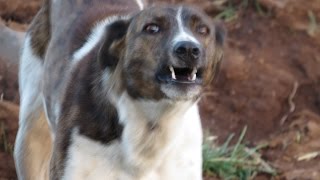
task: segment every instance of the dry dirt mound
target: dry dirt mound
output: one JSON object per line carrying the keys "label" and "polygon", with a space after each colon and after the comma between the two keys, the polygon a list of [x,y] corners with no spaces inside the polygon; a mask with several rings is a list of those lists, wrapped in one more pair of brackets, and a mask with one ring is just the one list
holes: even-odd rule
{"label": "dry dirt mound", "polygon": [[320,144],[319,140],[320,134],[320,119],[319,115],[312,112],[308,110],[303,110],[295,114],[292,118],[293,120],[287,128],[284,128],[282,132],[278,134],[273,134],[268,140],[269,146],[265,153],[265,157],[274,163],[271,164],[281,172],[283,172],[283,176],[288,180],[308,179],[315,180],[319,179],[320,175]]}
{"label": "dry dirt mound", "polygon": [[41,0],[28,0],[27,2],[24,0],[0,0],[0,14],[1,18],[7,21],[13,21],[21,23],[27,23],[31,22],[32,19],[34,15],[35,15],[41,4],[40,5]]}
{"label": "dry dirt mound", "polygon": [[[247,141],[256,142],[262,142],[271,143],[265,154],[266,159],[272,162],[279,171],[282,178],[287,179],[309,179],[316,180],[320,178],[319,172],[320,163],[319,159],[320,145],[319,137],[320,111],[320,28],[319,24],[313,29],[314,25],[310,18],[310,11],[318,23],[320,18],[320,1],[311,1],[305,4],[302,0],[282,1],[285,6],[276,6],[281,1],[265,0],[264,5],[271,10],[271,15],[261,16],[254,10],[244,11],[239,18],[232,23],[228,23],[229,37],[225,60],[219,77],[213,89],[203,98],[201,111],[204,121],[204,126],[208,128],[223,141],[231,132],[240,132],[244,126],[248,125]],[[297,160],[302,156],[311,154],[315,156],[307,160]],[[299,142],[294,141],[299,138]]]}

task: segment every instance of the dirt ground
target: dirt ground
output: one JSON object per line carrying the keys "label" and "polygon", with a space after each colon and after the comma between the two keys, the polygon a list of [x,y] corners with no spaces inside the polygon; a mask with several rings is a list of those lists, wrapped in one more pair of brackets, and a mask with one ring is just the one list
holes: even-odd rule
{"label": "dirt ground", "polygon": [[[248,145],[267,144],[267,146],[262,152],[264,159],[277,169],[278,175],[272,178],[262,174],[256,179],[311,180],[320,180],[320,25],[320,0],[259,0],[262,11],[255,6],[258,0],[252,0],[247,8],[239,9],[234,20],[224,23],[228,32],[228,36],[224,61],[218,78],[206,92],[200,103],[204,129],[209,131],[218,137],[218,141],[222,143],[232,132],[238,134],[245,126],[249,127],[245,138]],[[39,7],[39,0],[33,0],[26,3],[21,0],[0,0],[0,15],[2,19],[0,23],[0,123],[0,180],[16,179],[12,157],[12,150],[18,122],[18,85],[16,76],[17,71],[18,45],[4,38],[12,37],[21,42],[23,34],[16,31],[24,31],[30,21]],[[206,1],[186,0],[189,2],[201,6],[211,15],[215,15],[222,9],[217,8],[217,1]],[[14,51],[4,51],[3,49],[8,48]],[[175,3],[180,1],[171,0]]]}

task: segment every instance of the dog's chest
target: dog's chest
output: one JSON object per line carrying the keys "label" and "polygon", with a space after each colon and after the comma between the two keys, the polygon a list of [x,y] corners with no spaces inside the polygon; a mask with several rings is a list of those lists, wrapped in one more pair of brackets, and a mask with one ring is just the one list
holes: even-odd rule
{"label": "dog's chest", "polygon": [[110,174],[114,174],[119,168],[118,165],[120,161],[120,153],[116,151],[119,150],[119,143],[114,141],[111,145],[106,146],[75,133],[73,133],[72,143],[69,148],[68,153],[68,158],[67,160],[63,179],[66,180],[80,179],[78,180],[87,179],[106,179],[106,177],[112,179],[116,179]]}
{"label": "dog's chest", "polygon": [[[114,180],[118,179],[121,180],[163,180],[180,179],[189,180],[201,179],[201,174],[199,174],[201,166],[201,134],[199,131],[200,125],[196,123],[192,123],[186,129],[186,131],[181,140],[176,143],[172,149],[164,155],[164,157],[157,166],[145,172],[139,177],[130,174],[130,167],[126,167],[124,160],[123,144],[119,141],[114,141],[106,145],[90,139],[75,132],[73,134],[72,143],[69,148],[63,180],[103,180],[107,179]],[[193,133],[189,132],[191,129]]]}

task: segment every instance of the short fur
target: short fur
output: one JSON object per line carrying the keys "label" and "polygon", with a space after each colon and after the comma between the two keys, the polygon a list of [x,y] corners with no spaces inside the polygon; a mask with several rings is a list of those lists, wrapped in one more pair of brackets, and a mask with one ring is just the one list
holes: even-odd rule
{"label": "short fur", "polygon": [[[223,54],[224,31],[199,10],[191,7],[183,6],[163,6],[146,7],[142,0],[95,0],[89,1],[67,0],[47,0],[29,28],[22,52],[19,78],[21,99],[20,124],[16,142],[15,159],[19,179],[50,179],[54,180],[63,179],[128,179],[132,180],[153,179],[201,179],[202,158],[201,153],[202,133],[197,103],[204,87],[212,81],[219,67]],[[198,50],[199,57],[194,58],[184,50],[184,56],[178,56],[175,47],[190,40]],[[192,68],[197,69],[196,78],[191,81],[189,75]],[[171,67],[177,72],[177,79],[173,78]]]}

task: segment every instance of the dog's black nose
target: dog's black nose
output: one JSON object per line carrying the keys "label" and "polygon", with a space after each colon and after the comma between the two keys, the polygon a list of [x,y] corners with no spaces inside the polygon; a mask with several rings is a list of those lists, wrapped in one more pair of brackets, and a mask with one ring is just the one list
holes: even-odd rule
{"label": "dog's black nose", "polygon": [[181,41],[183,42],[178,42],[174,47],[174,53],[179,59],[184,60],[195,60],[199,59],[199,58],[201,54],[201,50],[199,46],[199,45],[196,44],[192,42],[186,41]]}

